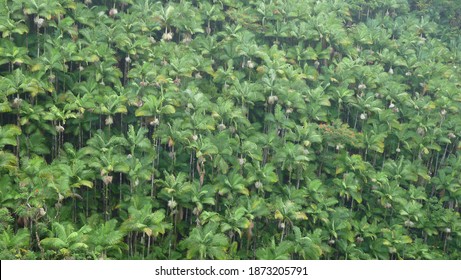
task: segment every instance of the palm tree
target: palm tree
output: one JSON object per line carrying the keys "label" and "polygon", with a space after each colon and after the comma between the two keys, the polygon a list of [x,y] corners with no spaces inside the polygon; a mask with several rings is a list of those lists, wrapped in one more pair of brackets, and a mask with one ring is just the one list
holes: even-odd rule
{"label": "palm tree", "polygon": [[249,195],[250,193],[247,187],[249,184],[238,172],[234,170],[228,174],[219,176],[218,180],[219,184],[217,187],[219,195],[223,196],[227,195],[227,199],[233,200],[235,194]]}
{"label": "palm tree", "polygon": [[223,12],[219,6],[213,3],[214,4],[212,4],[208,2],[200,2],[199,5],[199,11],[202,11],[202,13],[206,21],[206,30],[205,30],[208,36],[212,33],[212,27],[211,22],[218,22],[223,20],[225,16]]}
{"label": "palm tree", "polygon": [[154,14],[154,18],[164,27],[163,40],[168,41],[172,39],[173,37],[173,33],[171,29],[171,26],[173,21],[178,15],[177,16],[177,11],[175,11],[176,6],[175,5],[171,3],[166,7],[165,7],[159,3],[160,4],[157,10],[157,13]]}
{"label": "palm tree", "polygon": [[261,86],[255,83],[252,83],[245,81],[241,84],[239,80],[236,80],[232,85],[229,91],[231,96],[235,98],[237,102],[241,104],[242,108],[246,108],[248,111],[246,115],[248,119],[251,111],[254,107],[256,102],[264,101],[264,97],[261,90]]}
{"label": "palm tree", "polygon": [[113,179],[111,172],[121,172],[126,173],[129,171],[129,167],[126,162],[126,156],[121,155],[120,147],[128,144],[124,137],[115,136],[109,137],[101,131],[99,130],[92,138],[88,140],[88,146],[84,147],[82,152],[86,155],[91,157],[94,161],[90,163],[90,167],[94,168],[95,172],[99,173],[103,185],[103,189],[104,215],[108,221],[110,216],[109,201],[109,185],[112,183]]}
{"label": "palm tree", "polygon": [[210,185],[206,185],[202,187],[201,187],[199,182],[195,181],[191,184],[190,191],[190,202],[193,203],[191,208],[194,207],[192,211],[192,212],[195,216],[199,216],[202,211],[204,210],[204,206],[207,205],[215,205],[216,203],[214,196],[215,196],[215,189],[214,187]]}
{"label": "palm tree", "polygon": [[[125,232],[129,234],[129,244],[128,256],[131,257],[138,253],[137,249],[138,233],[142,233],[141,241],[142,247],[142,257],[150,255],[152,240],[155,240],[160,235],[165,234],[166,230],[170,228],[172,225],[164,221],[165,217],[165,212],[163,209],[152,212],[152,207],[151,202],[138,196],[131,199],[131,205],[128,209],[128,219],[125,220],[120,227],[122,232]],[[147,248],[144,246],[147,238]],[[130,234],[135,231],[134,235]]]}
{"label": "palm tree", "polygon": [[[154,183],[162,187],[157,197],[167,202],[168,210],[170,214],[173,227],[173,231],[170,232],[170,236],[176,235],[177,223],[182,219],[184,208],[191,205],[192,200],[191,193],[194,192],[195,198],[194,204],[203,202],[199,198],[205,198],[205,203],[214,202],[208,198],[208,190],[200,191],[196,185],[187,182],[188,175],[184,172],[180,172],[176,175],[164,170],[164,175],[163,179],[157,179]],[[187,217],[187,213],[183,216]],[[196,214],[198,215],[201,210]]]}
{"label": "palm tree", "polygon": [[88,237],[88,242],[91,254],[95,257],[93,258],[105,259],[111,257],[116,257],[120,258],[122,254],[122,250],[126,249],[126,244],[122,240],[124,235],[121,231],[116,229],[117,221],[114,219],[104,222],[98,227],[92,230]]}
{"label": "palm tree", "polygon": [[277,245],[274,238],[272,238],[269,244],[264,247],[257,249],[256,254],[257,259],[264,260],[288,260],[290,259],[290,255],[293,251],[293,243],[290,241],[284,240],[286,241],[282,241]]}
{"label": "palm tree", "polygon": [[8,152],[2,151],[0,151],[1,160],[0,161],[0,170],[5,170],[11,172],[15,171],[17,169],[18,165],[17,157],[13,154]]}
{"label": "palm tree", "polygon": [[21,135],[21,130],[18,126],[14,125],[8,125],[4,126],[0,126],[0,149],[3,149],[6,145],[10,145],[15,146],[17,145],[16,137],[20,135]]}
{"label": "palm tree", "polygon": [[165,99],[162,97],[158,98],[154,95],[148,95],[142,98],[143,104],[141,107],[136,110],[135,115],[138,117],[143,117],[147,116],[149,117],[153,117],[155,124],[161,123],[160,122],[162,115],[174,114],[176,111],[174,106],[169,104],[164,105]]}
{"label": "palm tree", "polygon": [[0,7],[1,12],[0,15],[0,22],[2,22],[0,25],[0,30],[3,38],[10,37],[14,34],[19,34],[21,35],[29,32],[29,29],[25,22],[24,18],[18,18],[19,10],[12,5],[10,5],[6,2],[3,2]]}
{"label": "palm tree", "polygon": [[[100,111],[99,113],[107,116],[104,121],[108,128],[108,133],[111,134],[111,127],[114,121],[113,118],[116,114],[126,114],[127,110],[126,105],[127,99],[124,95],[112,94],[109,90],[108,92],[104,92],[104,94],[100,101],[98,99],[98,103],[95,104]],[[122,119],[122,117],[119,118]]]}
{"label": "palm tree", "polygon": [[299,227],[294,227],[293,230],[294,234],[293,239],[294,249],[294,253],[303,259],[316,260],[320,258],[323,253],[320,237],[317,235],[318,231],[311,234],[303,235]]}
{"label": "palm tree", "polygon": [[253,164],[248,163],[244,165],[244,167],[248,175],[247,180],[252,183],[254,183],[254,187],[259,191],[267,191],[269,192],[273,190],[274,186],[280,179],[275,171],[275,166],[271,163],[263,165],[258,161]]}
{"label": "palm tree", "polygon": [[227,209],[225,219],[221,224],[221,231],[227,233],[231,239],[231,243],[237,239],[236,233],[237,234],[241,241],[239,242],[243,245],[243,240],[242,238],[245,230],[249,230],[248,229],[253,226],[251,220],[253,220],[254,216],[248,213],[246,207],[240,207],[236,209]]}
{"label": "palm tree", "polygon": [[434,184],[436,190],[441,191],[441,202],[447,202],[449,209],[457,209],[459,206],[459,200],[461,193],[461,185],[456,178],[455,174],[451,168],[448,167],[441,169],[437,172],[437,176],[432,179],[432,183]]}
{"label": "palm tree", "polygon": [[[57,255],[53,258],[61,258],[65,259],[74,258],[86,258],[87,251],[89,247],[85,242],[87,242],[87,235],[92,229],[88,226],[84,226],[76,232],[71,224],[62,224],[55,221],[52,225],[52,229],[50,233],[50,237],[43,238],[40,242],[41,246],[48,251],[53,251]],[[49,254],[51,252],[46,252]]]}
{"label": "palm tree", "polygon": [[29,232],[27,229],[21,229],[14,233],[13,229],[9,227],[5,228],[0,234],[0,251],[1,249],[0,257],[3,259],[14,259],[25,258],[24,254],[27,254],[27,248],[29,247],[29,243],[30,239]]}
{"label": "palm tree", "polygon": [[293,227],[296,220],[307,220],[308,218],[305,212],[301,210],[302,206],[297,204],[293,201],[289,199],[284,199],[280,197],[274,199],[272,205],[274,212],[274,217],[278,222],[278,226],[281,230],[280,237],[280,241],[281,243],[288,234]]}
{"label": "palm tree", "polygon": [[305,149],[300,145],[297,145],[291,142],[287,142],[283,149],[279,150],[275,156],[275,161],[281,164],[281,168],[288,171],[288,184],[291,184],[293,172],[296,172],[295,175],[297,178],[297,185],[299,189],[300,178],[302,171],[307,168],[307,163],[311,160],[309,156],[308,157],[309,151]]}
{"label": "palm tree", "polygon": [[[0,65],[8,63],[9,70],[10,74],[14,69],[15,66],[20,66],[23,64],[29,64],[31,60],[27,53],[27,49],[22,47],[18,47],[12,42],[8,40],[2,40],[0,43],[0,47],[2,51],[0,58]],[[4,34],[9,34],[6,30]],[[18,28],[20,28],[20,23]]]}
{"label": "palm tree", "polygon": [[193,228],[187,238],[180,242],[180,246],[188,251],[186,257],[189,259],[215,259],[222,260],[227,258],[226,252],[228,248],[229,244],[227,237],[221,233],[217,233],[218,227],[217,223],[210,222],[203,227],[199,227]]}

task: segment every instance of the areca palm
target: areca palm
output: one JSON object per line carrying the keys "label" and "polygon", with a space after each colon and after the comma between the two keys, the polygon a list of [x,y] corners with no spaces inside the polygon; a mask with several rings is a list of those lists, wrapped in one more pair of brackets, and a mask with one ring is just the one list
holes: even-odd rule
{"label": "areca palm", "polygon": [[[152,169],[152,163],[155,159],[152,152],[150,154],[150,158],[147,154],[144,156],[139,158],[135,156],[127,156],[127,163],[129,170],[127,173],[127,177],[130,183],[130,195],[133,195],[134,191],[139,193],[145,191],[145,184],[150,178],[152,186],[153,182],[153,173],[156,171]],[[120,189],[120,200],[123,200],[122,189]],[[122,173],[120,173],[120,183],[122,180]],[[153,191],[151,187],[151,194]],[[118,186],[121,188],[123,186]]]}
{"label": "areca palm", "polygon": [[171,114],[175,113],[175,107],[169,104],[164,105],[165,100],[163,97],[159,98],[158,98],[154,95],[148,95],[143,98],[143,103],[142,107],[141,107],[136,110],[136,116],[140,117],[149,116],[156,118],[160,118],[162,115]]}
{"label": "areca palm", "polygon": [[[346,259],[348,251],[344,249],[348,249],[347,243],[354,241],[354,234],[352,230],[352,226],[349,217],[353,214],[347,209],[343,207],[338,207],[330,214],[324,225],[326,229],[325,234],[326,232],[329,236],[328,244],[331,246],[336,248],[339,247],[339,250],[337,250],[337,254],[343,254]],[[338,256],[335,257],[338,258]]]}
{"label": "areca palm", "polygon": [[383,169],[387,171],[390,177],[392,176],[395,180],[400,181],[417,181],[419,173],[420,175],[424,174],[417,170],[416,164],[413,164],[408,161],[402,158],[398,161],[400,162],[390,161],[384,163]]}
{"label": "areca palm", "polygon": [[[76,150],[70,143],[65,143],[63,147],[64,152],[61,157],[62,168],[69,177],[69,188],[71,192],[63,193],[60,194],[68,197],[72,197],[74,201],[74,204],[76,204],[75,198],[82,198],[76,191],[77,188],[86,187],[91,189],[94,185],[93,181],[95,177],[95,173],[89,167],[89,163],[84,161],[85,155],[84,151],[80,150]],[[73,214],[75,219],[75,212],[75,206]]]}
{"label": "areca palm", "polygon": [[181,19],[176,19],[172,24],[180,31],[186,32],[184,36],[183,42],[187,42],[189,36],[195,34],[204,32],[202,15],[199,10],[197,6],[187,2],[181,2],[176,6],[177,12]]}
{"label": "areca palm", "polygon": [[231,242],[236,239],[235,233],[239,235],[238,236],[241,240],[241,245],[243,242],[243,230],[247,230],[254,225],[252,223],[254,216],[248,213],[246,208],[240,207],[236,209],[227,209],[226,212],[225,221],[221,225],[221,232],[228,232],[229,237],[231,238]]}
{"label": "areca palm", "polygon": [[[405,252],[405,248],[407,244],[411,244],[413,241],[411,237],[407,235],[405,235],[403,227],[399,225],[395,225],[389,228],[385,228],[382,230],[383,234],[382,244],[387,247],[391,258],[404,258]],[[392,238],[393,235],[399,238]]]}
{"label": "areca palm", "polygon": [[220,20],[224,19],[224,14],[218,5],[209,3],[210,2],[202,2],[200,3],[199,4],[199,10],[203,12],[204,16],[205,19],[207,23],[206,32],[209,36],[212,31],[211,21],[212,22],[220,21]]}
{"label": "areca palm", "polygon": [[287,55],[288,57],[294,59],[303,69],[307,63],[308,60],[312,61],[316,61],[318,58],[316,51],[311,47],[306,47],[303,42],[299,42],[298,45],[288,50]]}
{"label": "areca palm", "polygon": [[259,191],[272,191],[275,183],[279,181],[280,179],[275,171],[275,166],[271,163],[266,164],[262,165],[259,161],[253,164],[247,163],[244,167],[248,174],[248,182],[254,183],[254,187]]}
{"label": "areca palm", "polygon": [[[16,108],[20,108],[21,95],[24,97],[29,97],[25,93],[29,94],[32,98],[36,97],[40,93],[45,93],[46,91],[53,92],[52,86],[51,88],[39,78],[36,78],[32,76],[26,77],[21,69],[17,68],[19,69],[14,70],[11,75],[6,76],[6,78],[2,80],[3,86],[7,96],[15,94],[19,101],[19,103],[15,104]],[[39,75],[43,75],[43,72],[38,74]]]}
{"label": "areca palm", "polygon": [[191,183],[186,182],[188,177],[186,173],[180,172],[176,175],[164,171],[164,179],[158,179],[154,182],[162,187],[159,193],[158,197],[166,201],[170,212],[173,225],[173,228],[176,229],[178,214],[182,214],[183,208],[184,208],[192,203],[191,192],[195,191],[195,203],[200,202],[200,197],[206,197],[208,193],[207,189],[202,193],[196,186],[192,186]]}
{"label": "areca palm", "polygon": [[54,137],[53,149],[52,151],[54,156],[60,156],[60,151],[64,141],[63,139],[65,128],[66,122],[68,119],[77,118],[77,114],[71,106],[65,106],[61,109],[54,105],[49,109],[49,112],[46,112],[42,118],[45,120],[49,120],[55,129],[52,133]]}
{"label": "areca palm", "polygon": [[193,72],[197,70],[198,63],[198,59],[196,57],[190,56],[183,56],[179,57],[173,57],[170,61],[169,65],[173,68],[169,71],[169,75],[175,77],[191,77]]}
{"label": "areca palm", "polygon": [[328,194],[328,189],[325,188],[320,180],[313,180],[305,187],[309,200],[307,201],[312,201],[312,203],[307,203],[306,213],[314,225],[320,222],[327,222],[329,218],[329,214],[334,208],[332,207],[338,205],[338,200]]}
{"label": "areca palm", "polygon": [[87,235],[92,229],[88,226],[84,226],[77,231],[74,231],[73,225],[67,224],[63,224],[56,222],[54,222],[49,236],[41,240],[40,243],[43,248],[55,252],[56,256],[52,256],[55,258],[85,258],[89,247],[86,243],[87,241]]}
{"label": "areca palm", "polygon": [[207,159],[208,158],[212,159],[212,156],[218,153],[218,148],[213,144],[209,138],[198,138],[198,140],[194,143],[190,145],[195,149],[195,154],[197,161],[196,167],[200,177],[200,185],[203,185],[206,173],[206,167],[205,163]]}
{"label": "areca palm", "polygon": [[372,130],[371,129],[370,133],[364,133],[363,136],[363,141],[365,146],[366,146],[364,154],[364,158],[366,158],[368,154],[368,151],[371,150],[379,153],[383,153],[384,151],[384,140],[387,134],[383,133],[376,133]]}
{"label": "areca palm", "polygon": [[323,252],[321,239],[318,235],[319,231],[314,231],[314,233],[310,233],[304,236],[299,227],[294,227],[293,229],[294,235],[293,239],[294,249],[294,253],[298,255],[301,259],[318,260],[322,256]]}
{"label": "areca palm", "polygon": [[180,242],[180,247],[187,249],[187,259],[218,259],[222,260],[227,258],[226,252],[228,248],[229,244],[227,237],[221,233],[217,233],[218,227],[217,223],[210,222],[203,227],[197,227],[192,230],[189,235],[188,238]]}
{"label": "areca palm", "polygon": [[310,161],[310,157],[308,155],[310,152],[303,147],[290,142],[285,144],[284,149],[280,150],[275,156],[277,162],[281,163],[281,168],[288,170],[288,183],[291,184],[292,176],[293,172],[296,172],[296,176],[298,180],[297,184],[299,187],[299,182],[302,170],[306,168],[309,161]]}
{"label": "areca palm", "polygon": [[320,86],[312,90],[308,90],[306,100],[310,105],[305,108],[299,110],[301,114],[308,114],[309,118],[310,119],[323,122],[327,121],[327,113],[325,107],[331,106],[329,99],[331,98],[325,94],[325,87]]}
{"label": "areca palm", "polygon": [[[166,40],[167,41],[172,39],[173,34],[170,30],[173,20],[177,15],[177,11],[175,11],[175,5],[171,3],[166,6],[166,7],[162,5],[159,1],[160,7],[158,7],[158,12],[154,14],[154,18],[165,28],[164,35],[164,36]],[[171,32],[171,36],[169,32],[169,30]]]}
{"label": "areca palm", "polygon": [[139,197],[133,197],[131,200],[131,205],[128,209],[128,217],[121,226],[121,230],[125,232],[136,232],[135,236],[131,236],[132,242],[134,244],[133,248],[129,243],[129,253],[132,256],[137,253],[137,233],[142,233],[141,241],[141,245],[145,244],[146,234],[147,236],[147,247],[145,250],[143,245],[142,254],[144,259],[144,252],[148,257],[150,254],[152,240],[165,233],[172,225],[164,221],[165,217],[165,212],[163,209],[152,212],[152,206],[150,202],[144,200]]}
{"label": "areca palm", "polygon": [[16,170],[18,161],[17,162],[17,157],[13,154],[8,152],[2,151],[0,151],[1,158],[0,163],[0,170],[6,170],[10,172]]}
{"label": "areca palm", "polygon": [[202,187],[200,186],[199,182],[195,182],[191,184],[190,191],[190,202],[192,202],[194,206],[192,213],[194,213],[194,215],[199,216],[200,214],[203,210],[206,204],[207,205],[215,205],[216,203],[214,196],[215,196],[215,189],[214,187],[210,185],[206,185]]}
{"label": "areca palm", "polygon": [[122,251],[128,246],[122,241],[124,235],[121,231],[116,229],[117,220],[113,219],[102,224],[98,227],[92,230],[88,238],[88,242],[91,252],[95,258],[105,259],[109,257],[119,257],[122,255]]}
{"label": "areca palm", "polygon": [[104,213],[107,219],[110,217],[109,201],[109,190],[108,185],[112,183],[113,177],[110,172],[129,172],[129,167],[125,161],[125,157],[120,153],[120,146],[126,145],[127,143],[125,138],[116,136],[108,137],[102,131],[98,131],[92,138],[88,140],[88,146],[84,148],[83,153],[87,155],[90,155],[97,160],[91,163],[90,166],[95,169],[95,171],[100,173],[100,178],[103,184],[103,191]]}
{"label": "areca palm", "polygon": [[281,230],[280,239],[281,243],[285,237],[290,231],[293,227],[296,220],[307,220],[308,218],[305,212],[301,210],[302,206],[297,204],[293,201],[289,199],[285,199],[278,197],[273,201],[274,217],[278,222],[278,226]]}
{"label": "areca palm", "polygon": [[24,1],[24,13],[27,14],[34,14],[38,16],[43,17],[49,20],[54,16],[65,13],[64,7],[62,6],[60,2],[53,1],[47,0],[35,0],[33,1]]}
{"label": "areca palm", "polygon": [[370,241],[376,240],[379,235],[379,228],[377,222],[369,223],[366,218],[367,217],[363,217],[360,221],[354,221],[352,224],[353,228],[355,229],[356,237],[355,241],[360,246],[365,246],[369,245]]}
{"label": "areca palm", "polygon": [[442,195],[442,201],[447,202],[450,209],[458,208],[461,191],[461,185],[454,175],[452,168],[445,168],[438,171],[437,177],[433,178],[432,183],[436,186],[435,189],[441,191]]}
{"label": "areca palm", "polygon": [[284,240],[286,241],[282,241],[278,244],[277,245],[274,238],[273,238],[268,242],[270,242],[267,246],[260,248],[256,251],[256,255],[257,259],[264,260],[286,260],[290,259],[290,255],[293,251],[293,243],[290,241]]}
{"label": "areca palm", "polygon": [[[7,145],[17,146],[19,143],[19,138],[18,136],[22,133],[20,127],[13,125],[8,125],[4,126],[0,126],[0,146],[1,152],[4,157],[0,165],[2,167],[7,169],[11,169],[17,162],[18,157],[13,159],[14,155],[6,151],[3,151],[3,148]],[[19,146],[16,151],[17,151],[16,155],[19,156]]]}
{"label": "areca palm", "polygon": [[133,125],[129,125],[127,134],[127,138],[128,144],[130,147],[130,154],[133,155],[140,154],[144,152],[148,152],[148,150],[152,147],[151,143],[147,137],[146,139],[146,135],[148,131],[145,127],[140,127],[136,132]]}
{"label": "areca palm", "polygon": [[249,195],[250,193],[247,187],[248,183],[238,172],[233,171],[226,175],[221,175],[219,179],[218,192],[221,196],[227,195],[228,199],[232,200],[235,194],[240,193],[238,194]]}
{"label": "areca palm", "polygon": [[25,23],[25,19],[18,19],[17,16],[19,13],[18,9],[6,2],[2,2],[0,5],[0,32],[2,32],[2,38],[8,37],[14,34],[22,34],[26,33],[30,30]]}
{"label": "areca palm", "polygon": [[109,94],[112,92],[108,91],[100,100],[98,100],[96,104],[101,114],[106,115],[105,123],[108,127],[109,131],[110,136],[111,125],[113,124],[113,117],[117,114],[126,114],[127,110],[126,105],[127,99],[125,96],[116,94]]}
{"label": "areca palm", "polygon": [[66,64],[67,61],[74,59],[80,60],[81,58],[76,56],[76,46],[72,41],[67,42],[63,40],[59,39],[47,39],[44,44],[44,54],[40,57],[40,61],[45,72],[49,72],[50,78],[48,78],[54,82],[56,91],[58,90],[60,74],[61,76],[63,72],[67,72],[68,67]]}
{"label": "areca palm", "polygon": [[8,227],[0,233],[0,251],[1,249],[0,257],[3,259],[14,259],[23,258],[24,248],[28,247],[30,239],[29,232],[27,229],[20,229],[15,234],[12,228]]}
{"label": "areca palm", "polygon": [[4,126],[0,126],[0,149],[3,149],[6,145],[10,145],[15,146],[17,145],[16,137],[20,135],[21,134],[21,130],[18,126],[12,125],[8,125]]}
{"label": "areca palm", "polygon": [[0,59],[0,65],[8,63],[9,65],[9,72],[12,72],[15,65],[29,64],[31,59],[28,55],[26,48],[18,47],[12,42],[10,40],[0,39],[0,48],[1,52]]}
{"label": "areca palm", "polygon": [[230,91],[229,91],[232,96],[237,99],[243,108],[244,106],[248,108],[248,111],[247,118],[256,102],[264,101],[264,97],[261,91],[261,87],[257,84],[245,81],[241,84],[239,80],[236,80],[231,87]]}

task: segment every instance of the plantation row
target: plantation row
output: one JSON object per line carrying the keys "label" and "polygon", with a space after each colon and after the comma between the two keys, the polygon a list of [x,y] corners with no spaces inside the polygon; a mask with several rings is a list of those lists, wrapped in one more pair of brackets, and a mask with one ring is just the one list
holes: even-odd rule
{"label": "plantation row", "polygon": [[459,157],[461,130],[461,38],[459,34],[461,3],[443,0],[325,1],[304,0],[216,1],[84,0],[0,0],[0,259],[461,259],[460,201],[461,197],[461,161]]}

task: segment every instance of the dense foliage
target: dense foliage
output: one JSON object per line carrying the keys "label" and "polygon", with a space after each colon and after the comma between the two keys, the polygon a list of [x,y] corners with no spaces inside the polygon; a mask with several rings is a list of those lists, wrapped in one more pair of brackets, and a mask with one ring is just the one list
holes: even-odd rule
{"label": "dense foliage", "polygon": [[461,131],[461,71],[460,2],[444,0],[268,0],[250,1],[222,0],[170,1],[136,0],[0,0],[0,259],[461,259],[461,175],[460,143]]}

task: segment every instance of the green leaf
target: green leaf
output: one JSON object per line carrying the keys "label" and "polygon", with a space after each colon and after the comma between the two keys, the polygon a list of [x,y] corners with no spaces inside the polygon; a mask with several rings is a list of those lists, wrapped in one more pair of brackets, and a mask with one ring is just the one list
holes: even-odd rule
{"label": "green leaf", "polygon": [[164,114],[174,114],[176,112],[175,108],[171,105],[167,105],[163,107],[162,106],[161,113]]}
{"label": "green leaf", "polygon": [[86,180],[81,180],[71,186],[74,187],[78,187],[85,186],[89,188],[92,188],[93,186],[93,182]]}
{"label": "green leaf", "polygon": [[40,242],[43,247],[47,249],[51,249],[58,250],[62,248],[66,248],[67,246],[67,244],[62,240],[58,238],[44,238],[46,239],[42,239],[41,242]]}
{"label": "green leaf", "polygon": [[16,156],[8,152],[0,151],[0,170],[5,169],[9,171],[12,171],[16,169],[17,167],[17,160]]}
{"label": "green leaf", "polygon": [[4,147],[5,145],[9,145],[16,146],[16,136],[22,135],[21,134],[21,130],[18,126],[14,125],[6,125],[4,126],[0,126],[0,149]]}

